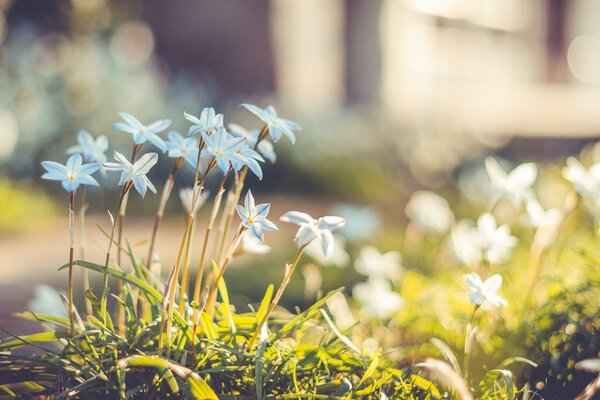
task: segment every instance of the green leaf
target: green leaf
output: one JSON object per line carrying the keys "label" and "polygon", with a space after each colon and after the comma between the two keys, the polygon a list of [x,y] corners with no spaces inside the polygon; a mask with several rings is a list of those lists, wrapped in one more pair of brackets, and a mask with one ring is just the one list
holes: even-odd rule
{"label": "green leaf", "polygon": [[341,333],[337,327],[330,318],[325,310],[321,309],[319,310],[330,327],[336,336],[347,346],[355,352],[362,357],[362,353],[354,343],[346,336]]}
{"label": "green leaf", "polygon": [[514,377],[511,371],[504,369],[495,369],[486,373],[486,374],[480,383],[480,389],[482,394],[478,399],[485,400],[512,400],[516,398],[517,389],[514,381]]}
{"label": "green leaf", "polygon": [[66,333],[56,332],[52,331],[48,331],[24,336],[20,336],[14,339],[0,344],[0,350],[7,350],[26,345],[29,343],[52,342],[56,341],[60,338],[66,337]]}
{"label": "green leaf", "polygon": [[200,400],[218,400],[219,398],[209,385],[202,379],[198,375],[194,376],[195,377],[190,376],[187,381],[191,393],[195,399]]}
{"label": "green leaf", "polygon": [[[231,307],[227,288],[226,284],[222,276],[217,284],[219,293],[223,301],[223,305],[225,310],[226,318],[228,322],[230,332],[234,337],[236,332],[236,327],[234,323],[231,311]],[[219,267],[213,259],[212,261],[212,266],[215,276],[219,276]]]}
{"label": "green leaf", "polygon": [[270,303],[271,302],[274,290],[274,285],[270,284],[268,287],[262,300],[259,308],[257,312],[256,313],[256,321],[258,324],[262,320],[266,313]]}

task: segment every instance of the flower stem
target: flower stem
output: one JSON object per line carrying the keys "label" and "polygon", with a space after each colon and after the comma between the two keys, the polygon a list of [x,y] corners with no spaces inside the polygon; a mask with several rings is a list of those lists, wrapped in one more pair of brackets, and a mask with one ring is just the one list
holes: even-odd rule
{"label": "flower stem", "polygon": [[146,259],[146,263],[149,267],[152,262],[152,258],[157,235],[159,226],[164,215],[165,208],[173,189],[175,176],[182,164],[183,158],[178,158],[173,169],[168,177],[162,192],[158,210],[157,211],[152,232],[149,249],[148,255]]}
{"label": "flower stem", "polygon": [[224,175],[219,184],[213,204],[209,221],[206,229],[202,247],[201,254],[197,269],[193,295],[193,300],[198,301],[199,299],[201,282],[203,277],[204,267],[208,245],[215,220],[219,211],[225,183],[231,171],[231,167],[228,172]]}
{"label": "flower stem", "polygon": [[469,322],[467,325],[466,330],[464,350],[463,369],[464,367],[464,378],[466,382],[468,382],[470,365],[471,351],[472,342],[473,336],[473,324],[476,312],[479,309],[480,305],[475,305]]}
{"label": "flower stem", "polygon": [[74,243],[75,207],[75,190],[69,192],[69,233],[70,231],[69,240],[70,243],[69,248],[69,258],[68,281],[68,300],[70,332],[71,337],[75,336],[74,317],[74,304],[73,295],[74,291],[73,284],[73,270],[74,248]]}
{"label": "flower stem", "polygon": [[248,351],[251,351],[258,336],[263,327],[267,321],[270,315],[278,304],[286,288],[290,281],[294,271],[307,244],[299,248],[293,260],[292,264],[286,264],[286,270],[282,281],[269,307],[259,323],[252,337],[248,343],[246,347]]}
{"label": "flower stem", "polygon": [[[80,242],[79,251],[79,255],[80,259],[85,260],[85,216],[87,209],[88,205],[86,203],[86,187],[87,186],[83,185],[80,194],[80,205],[78,217],[79,217]],[[89,274],[87,268],[82,268],[82,277],[84,293],[88,291],[90,288]],[[87,315],[92,315],[93,311],[92,305],[90,300],[84,295],[85,301],[85,307]]]}

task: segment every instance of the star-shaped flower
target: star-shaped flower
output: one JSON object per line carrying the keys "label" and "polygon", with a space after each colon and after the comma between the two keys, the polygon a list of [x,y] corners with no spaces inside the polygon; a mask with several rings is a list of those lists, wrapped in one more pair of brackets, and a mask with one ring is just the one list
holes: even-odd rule
{"label": "star-shaped flower", "polygon": [[500,198],[504,197],[508,197],[517,205],[522,203],[533,197],[533,191],[531,187],[535,181],[537,176],[537,165],[532,162],[522,164],[518,166],[509,173],[506,173],[494,158],[488,157],[485,161],[486,168],[492,184]]}
{"label": "star-shaped flower", "polygon": [[333,253],[334,241],[332,231],[342,227],[346,224],[343,218],[335,216],[326,216],[316,219],[305,213],[297,211],[289,211],[279,218],[281,221],[296,224],[300,226],[295,237],[299,246],[303,247],[313,240],[317,240],[320,244],[324,256],[329,257]]}
{"label": "star-shaped flower", "polygon": [[228,133],[224,127],[218,127],[213,135],[209,135],[203,132],[202,134],[205,144],[202,153],[202,158],[213,157],[217,164],[224,174],[227,173],[233,162],[246,162],[246,160],[237,152],[244,147],[244,138],[235,138]]}
{"label": "star-shaped flower", "polygon": [[70,155],[80,153],[86,162],[94,162],[102,164],[108,160],[105,153],[108,149],[109,145],[107,137],[105,135],[101,135],[94,139],[92,135],[86,130],[80,130],[77,137],[78,144],[67,149],[66,153]]}
{"label": "star-shaped flower", "polygon": [[237,124],[232,123],[228,125],[229,131],[233,136],[238,137],[244,137],[249,147],[253,148],[256,147],[256,149],[264,158],[268,160],[272,163],[275,163],[276,159],[276,154],[272,143],[266,139],[261,140],[261,142],[257,144],[260,133],[259,129],[248,130],[241,126]]}
{"label": "star-shaped flower", "polygon": [[316,241],[310,242],[306,247],[305,252],[319,264],[328,267],[332,266],[340,268],[346,267],[350,261],[350,257],[345,249],[346,245],[346,240],[341,235],[334,234],[334,249],[332,253],[329,257],[324,257],[320,244]]}
{"label": "star-shaped flower", "polygon": [[493,275],[483,282],[481,278],[477,273],[474,272],[469,274],[464,275],[464,279],[471,292],[468,297],[470,302],[478,306],[482,305],[486,301],[495,306],[498,307],[507,305],[507,301],[496,293],[500,288],[502,284],[502,277],[498,274]]}
{"label": "star-shaped flower", "polygon": [[232,166],[234,170],[239,171],[242,167],[247,166],[261,181],[263,177],[262,169],[258,161],[264,162],[264,159],[255,151],[248,147],[246,143],[243,143],[243,146],[236,152],[240,157],[232,159]]}
{"label": "star-shaped flower", "polygon": [[131,180],[135,188],[143,198],[145,195],[148,188],[154,193],[156,193],[156,189],[146,175],[150,170],[158,161],[158,154],[153,152],[145,154],[132,164],[126,157],[115,150],[114,158],[118,163],[105,163],[106,170],[121,171],[119,185],[123,185]]}
{"label": "star-shaped flower", "polygon": [[88,185],[99,186],[98,182],[91,175],[101,168],[101,164],[97,163],[93,163],[83,164],[81,154],[73,154],[67,161],[66,165],[51,161],[43,161],[41,164],[47,172],[42,175],[42,179],[61,181],[63,187],[67,192],[71,192],[75,190],[81,185]]}
{"label": "star-shaped flower", "polygon": [[562,170],[563,177],[572,183],[577,193],[583,196],[589,195],[595,198],[600,198],[600,163],[593,164],[588,170],[574,157],[569,157],[566,162],[567,166]]}
{"label": "star-shaped flower", "polygon": [[157,134],[167,129],[171,124],[171,120],[159,120],[148,125],[144,125],[136,118],[129,114],[124,112],[118,113],[125,122],[120,122],[113,124],[113,128],[124,132],[131,133],[135,144],[141,144],[149,141],[163,152],[166,152],[167,147],[164,141]]}
{"label": "star-shaped flower", "polygon": [[211,135],[210,134],[218,129],[218,128],[223,127],[223,114],[216,114],[215,109],[211,107],[207,107],[202,110],[199,118],[193,115],[184,112],[184,117],[195,125],[190,126],[188,133],[188,137],[198,133]]}
{"label": "star-shaped flower", "polygon": [[178,158],[182,158],[191,166],[195,168],[197,164],[199,152],[199,145],[198,140],[194,137],[184,137],[175,131],[171,131],[168,135],[169,139],[166,143],[169,157]]}
{"label": "star-shaped flower", "polygon": [[269,130],[269,134],[276,143],[284,133],[292,143],[295,143],[295,137],[293,131],[301,129],[299,125],[292,121],[278,117],[276,110],[272,105],[268,105],[263,109],[251,104],[242,104],[240,105],[255,115],[266,124]]}
{"label": "star-shaped flower", "polygon": [[244,200],[244,206],[238,205],[236,207],[238,213],[242,221],[243,226],[255,235],[258,239],[263,240],[264,236],[263,231],[277,231],[278,229],[273,223],[266,218],[270,209],[270,204],[266,203],[260,204],[256,207],[255,202],[250,190],[248,190]]}

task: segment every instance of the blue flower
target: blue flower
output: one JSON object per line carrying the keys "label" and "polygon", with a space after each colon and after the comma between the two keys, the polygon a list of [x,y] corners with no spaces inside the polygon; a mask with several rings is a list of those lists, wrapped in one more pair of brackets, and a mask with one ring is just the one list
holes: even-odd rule
{"label": "blue flower", "polygon": [[189,128],[188,135],[189,136],[199,133],[204,134],[210,134],[215,131],[219,128],[223,126],[223,114],[216,114],[215,110],[211,106],[203,109],[199,118],[193,115],[184,112],[184,117],[189,121],[195,124]]}
{"label": "blue flower", "polygon": [[301,130],[300,126],[296,123],[292,121],[278,117],[277,113],[274,107],[270,105],[268,105],[263,109],[251,104],[240,104],[242,106],[262,120],[268,127],[269,133],[275,142],[279,141],[279,140],[284,133],[293,144],[295,141],[293,130]]}
{"label": "blue flower", "polygon": [[81,185],[88,185],[99,186],[98,182],[90,175],[101,169],[101,164],[95,163],[82,164],[82,156],[79,154],[75,154],[70,157],[65,165],[51,161],[43,161],[41,164],[47,172],[42,175],[42,179],[61,181],[64,189],[68,192],[74,191]]}
{"label": "blue flower", "polygon": [[96,162],[101,164],[107,161],[105,153],[108,149],[109,145],[107,137],[105,135],[101,135],[94,139],[92,135],[86,130],[80,130],[77,137],[78,144],[67,149],[66,153],[70,155],[80,153],[86,162]]}
{"label": "blue flower", "polygon": [[231,165],[233,168],[233,162],[236,166],[240,162],[248,162],[237,152],[244,147],[244,138],[234,138],[228,133],[224,127],[218,127],[213,135],[209,135],[203,132],[202,135],[205,144],[201,154],[202,157],[214,157],[217,164],[225,175],[228,171]]}
{"label": "blue flower", "polygon": [[149,171],[158,161],[158,154],[153,152],[145,154],[132,164],[128,159],[119,152],[115,151],[114,157],[117,163],[105,163],[105,166],[108,170],[121,171],[119,185],[123,185],[131,180],[135,188],[143,198],[148,188],[154,193],[156,193],[156,189],[149,179],[145,176]]}
{"label": "blue flower", "polygon": [[270,209],[270,204],[266,203],[255,206],[255,202],[250,190],[248,190],[244,200],[244,206],[238,205],[236,207],[238,214],[242,220],[242,224],[260,240],[264,239],[263,231],[276,231],[279,229],[272,222],[266,219]]}
{"label": "blue flower", "polygon": [[194,168],[196,167],[199,153],[199,145],[198,140],[194,137],[189,137],[185,138],[175,131],[171,131],[168,135],[169,139],[166,143],[169,157],[182,158]]}
{"label": "blue flower", "polygon": [[228,125],[229,131],[233,136],[238,137],[244,137],[246,140],[249,147],[254,148],[258,151],[261,155],[272,163],[275,163],[276,159],[276,154],[274,151],[273,144],[269,141],[265,139],[261,140],[261,142],[257,144],[260,133],[258,129],[248,130],[241,126],[237,124],[232,123]]}
{"label": "blue flower", "polygon": [[317,240],[320,244],[325,258],[330,257],[334,249],[334,238],[331,232],[342,227],[346,224],[343,218],[335,216],[326,216],[316,219],[305,213],[297,211],[289,211],[279,218],[281,221],[300,225],[295,238],[299,246],[303,247],[307,245],[313,240]]}
{"label": "blue flower", "polygon": [[163,152],[166,152],[167,147],[164,141],[157,134],[167,129],[171,124],[171,120],[159,120],[149,125],[144,125],[137,119],[128,113],[123,112],[119,113],[125,122],[120,122],[113,124],[113,128],[122,131],[133,134],[134,144],[141,144],[149,141]]}
{"label": "blue flower", "polygon": [[243,147],[236,152],[240,157],[232,160],[232,165],[234,170],[239,171],[243,166],[247,166],[261,181],[263,177],[262,169],[260,165],[257,161],[264,162],[264,159],[255,151],[250,148],[244,143]]}

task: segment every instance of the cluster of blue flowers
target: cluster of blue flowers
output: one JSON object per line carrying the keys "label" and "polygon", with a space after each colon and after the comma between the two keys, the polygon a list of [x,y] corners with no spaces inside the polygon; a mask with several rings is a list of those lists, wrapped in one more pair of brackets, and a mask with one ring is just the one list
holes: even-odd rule
{"label": "cluster of blue flowers", "polygon": [[[263,175],[260,163],[264,163],[266,158],[273,163],[276,158],[272,145],[265,137],[259,138],[260,131],[249,131],[236,124],[230,124],[231,133],[223,126],[223,114],[217,114],[213,108],[208,107],[203,109],[199,117],[184,112],[184,117],[193,124],[190,128],[186,137],[175,131],[168,132],[168,140],[164,140],[158,135],[170,127],[171,120],[161,120],[145,125],[132,115],[123,112],[119,114],[123,121],[113,124],[114,129],[131,134],[135,145],[141,145],[148,142],[170,157],[183,160],[195,169],[202,159],[213,159],[224,175],[231,171],[237,172],[246,166],[261,180]],[[98,171],[121,171],[119,186],[131,182],[142,197],[148,189],[156,193],[156,189],[146,175],[158,160],[158,154],[154,152],[147,153],[136,160],[129,160],[116,150],[114,156],[115,162],[107,162],[106,154],[109,144],[106,136],[102,135],[95,138],[87,131],[82,130],[78,136],[78,144],[66,150],[71,156],[65,165],[46,160],[42,164],[46,171],[42,178],[52,180],[61,181],[64,189],[69,192],[74,191],[81,185],[98,185],[97,180],[91,176]],[[294,143],[293,130],[301,129],[296,123],[277,117],[274,107],[268,106],[264,109],[244,103],[246,108],[267,124],[269,134],[276,143],[284,133]]]}

